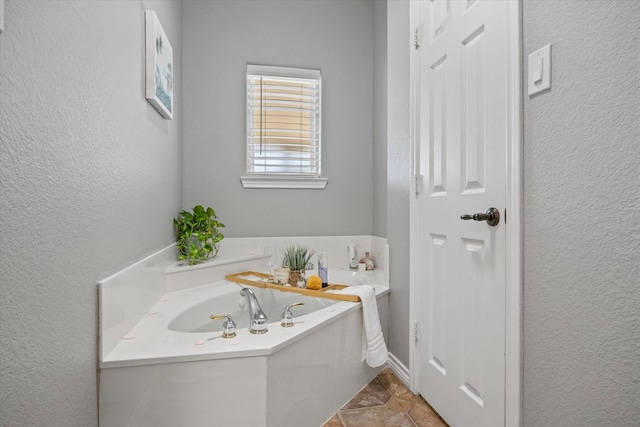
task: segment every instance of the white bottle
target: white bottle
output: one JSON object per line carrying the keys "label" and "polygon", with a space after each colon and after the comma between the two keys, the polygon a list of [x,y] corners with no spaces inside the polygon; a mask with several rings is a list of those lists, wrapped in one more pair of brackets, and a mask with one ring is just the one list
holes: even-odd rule
{"label": "white bottle", "polygon": [[357,269],[358,267],[358,261],[356,255],[356,248],[357,244],[348,244],[348,248],[349,266],[350,269]]}

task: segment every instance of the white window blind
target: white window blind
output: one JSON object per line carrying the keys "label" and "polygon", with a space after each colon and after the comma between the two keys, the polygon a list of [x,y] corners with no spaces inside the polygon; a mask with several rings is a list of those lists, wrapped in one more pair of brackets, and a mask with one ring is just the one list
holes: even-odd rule
{"label": "white window blind", "polygon": [[247,65],[247,173],[250,177],[258,175],[279,176],[286,180],[294,177],[307,178],[319,178],[321,171],[321,152],[320,148],[321,134],[321,82],[319,70],[298,69],[279,67]]}

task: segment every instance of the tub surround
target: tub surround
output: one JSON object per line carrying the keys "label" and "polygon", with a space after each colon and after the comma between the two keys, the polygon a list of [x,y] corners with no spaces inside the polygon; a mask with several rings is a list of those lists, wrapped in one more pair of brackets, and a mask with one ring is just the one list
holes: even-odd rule
{"label": "tub surround", "polygon": [[[241,286],[223,279],[226,275],[248,270],[263,271],[262,248],[267,245],[282,247],[296,243],[327,251],[329,260],[329,283],[368,284],[374,286],[383,333],[387,335],[389,298],[388,269],[388,247],[385,239],[369,236],[343,237],[224,239],[218,259],[195,267],[184,267],[173,261],[173,245],[100,282],[100,372],[99,413],[101,426],[182,426],[219,425],[243,427],[321,425],[384,368],[372,368],[362,361],[362,312],[360,303],[340,301],[299,317],[292,328],[282,328],[279,319],[269,319],[268,333],[254,336],[245,328],[238,328],[236,338],[223,339],[220,332],[175,332],[167,326],[179,314],[199,303],[219,295],[239,293]],[[371,252],[379,267],[375,271],[357,272],[346,269],[348,243],[358,243],[358,255]]]}
{"label": "tub surround", "polygon": [[[359,255],[369,250],[377,263],[376,274],[382,275],[382,283],[389,284],[387,263],[389,249],[385,239],[373,236],[322,236],[320,237],[252,238],[225,238],[221,243],[220,252],[216,258],[196,266],[187,266],[175,260],[175,245],[171,245],[107,278],[99,281],[99,363],[109,360],[109,355],[158,302],[165,293],[224,280],[227,275],[249,270],[263,271],[267,268],[262,261],[262,252],[264,247],[269,245],[281,248],[294,244],[303,245],[313,249],[327,251],[329,269],[346,269],[348,264],[347,245],[356,242]],[[282,254],[279,254],[276,265],[282,265]],[[315,269],[317,262],[317,255],[312,258]],[[335,283],[335,279],[329,276],[329,281]]]}
{"label": "tub surround", "polygon": [[[282,250],[286,247],[292,245],[301,245],[313,250],[327,252],[328,267],[334,269],[348,269],[348,263],[347,244],[356,243],[357,255],[361,259],[366,251],[370,251],[373,258],[382,261],[376,270],[388,272],[385,264],[388,250],[386,239],[373,236],[334,236],[328,237],[226,238],[222,241],[219,255],[206,263],[194,266],[187,266],[183,263],[175,262],[168,266],[165,272],[166,276],[166,291],[175,290],[223,279],[229,274],[237,273],[245,270],[238,270],[238,264],[244,261],[258,261],[250,265],[256,265],[255,271],[265,271],[266,267],[262,261],[264,246],[273,246],[280,249],[276,254],[276,265],[281,265],[283,258]],[[310,259],[317,272],[317,253]],[[383,279],[388,283],[388,275]],[[213,270],[211,266],[218,267]]]}

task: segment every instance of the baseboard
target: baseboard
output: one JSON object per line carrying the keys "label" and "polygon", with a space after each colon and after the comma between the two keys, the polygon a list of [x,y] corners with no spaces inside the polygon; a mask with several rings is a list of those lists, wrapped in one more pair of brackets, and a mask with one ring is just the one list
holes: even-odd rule
{"label": "baseboard", "polygon": [[408,368],[401,363],[392,353],[389,353],[389,356],[387,364],[394,372],[399,379],[409,388],[409,372]]}

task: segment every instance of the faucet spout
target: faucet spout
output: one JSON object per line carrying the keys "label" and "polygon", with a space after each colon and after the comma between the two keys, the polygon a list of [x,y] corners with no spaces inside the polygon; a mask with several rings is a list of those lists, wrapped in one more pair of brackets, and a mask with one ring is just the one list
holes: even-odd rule
{"label": "faucet spout", "polygon": [[267,317],[262,310],[256,297],[254,293],[251,289],[247,288],[242,288],[240,295],[247,297],[249,305],[249,320],[250,324],[249,331],[254,334],[262,334],[267,332],[267,324],[268,320]]}

